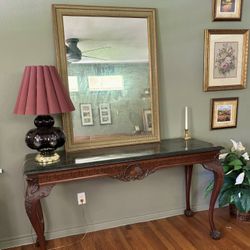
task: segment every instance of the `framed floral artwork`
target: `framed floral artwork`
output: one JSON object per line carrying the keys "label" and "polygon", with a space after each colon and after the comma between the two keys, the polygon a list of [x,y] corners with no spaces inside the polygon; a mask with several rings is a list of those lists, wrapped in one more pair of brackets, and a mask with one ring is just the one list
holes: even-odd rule
{"label": "framed floral artwork", "polygon": [[248,49],[249,37],[249,30],[243,29],[238,29],[236,30],[205,30],[204,49],[204,80],[203,87],[204,91],[230,90],[235,89],[241,89],[246,88],[247,74]]}
{"label": "framed floral artwork", "polygon": [[216,21],[239,21],[241,20],[242,12],[242,8],[243,0],[213,0],[213,20]]}
{"label": "framed floral artwork", "polygon": [[238,97],[232,97],[230,98],[216,98],[211,100],[211,129],[217,129],[230,128],[234,128],[237,126],[237,122],[238,102]]}

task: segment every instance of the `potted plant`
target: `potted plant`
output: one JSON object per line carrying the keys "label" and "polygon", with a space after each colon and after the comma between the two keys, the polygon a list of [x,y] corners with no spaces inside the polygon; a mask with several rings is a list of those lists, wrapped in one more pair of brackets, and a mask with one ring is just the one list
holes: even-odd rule
{"label": "potted plant", "polygon": [[[230,210],[230,214],[237,217],[238,219],[246,221],[250,221],[250,165],[249,156],[241,142],[236,142],[232,139],[233,146],[229,152],[221,154],[219,158],[223,167],[224,173],[224,182],[219,195],[219,207],[229,205]],[[214,182],[211,181],[206,188],[206,194],[212,191]]]}

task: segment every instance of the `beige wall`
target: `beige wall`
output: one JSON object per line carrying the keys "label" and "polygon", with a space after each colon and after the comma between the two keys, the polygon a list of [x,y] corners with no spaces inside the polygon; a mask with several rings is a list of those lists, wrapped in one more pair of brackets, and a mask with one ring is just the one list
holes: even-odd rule
{"label": "beige wall", "polygon": [[[249,28],[250,22],[250,1],[244,1],[243,17],[242,22],[211,22],[211,1],[203,0],[177,0],[173,1],[163,0],[87,0],[64,1],[50,0],[18,0],[12,1],[0,0],[0,102],[1,106],[0,123],[0,167],[6,172],[0,176],[0,248],[32,241],[30,224],[24,210],[24,199],[25,181],[22,173],[24,154],[31,152],[24,143],[24,135],[33,125],[33,117],[12,115],[12,112],[23,71],[25,65],[55,64],[55,51],[53,37],[51,3],[64,3],[98,5],[109,5],[139,7],[153,7],[158,9],[157,19],[160,98],[160,104],[161,134],[162,138],[182,137],[184,105],[191,107],[191,126],[193,137],[228,146],[230,137],[241,141],[250,147],[250,136],[249,131],[250,87],[244,90],[202,93],[203,65],[203,32],[205,28]],[[184,207],[184,170],[180,167],[159,172],[154,174],[142,181],[126,183],[107,178],[82,182],[72,183],[56,186],[50,196],[44,200],[43,204],[47,223],[46,230],[48,237],[55,237],[140,221],[181,213]],[[210,98],[239,96],[240,100],[238,127],[233,129],[210,131],[209,122]],[[206,209],[209,201],[203,197],[203,189],[211,174],[197,167],[195,172],[192,193],[194,197],[192,204],[197,209]],[[76,200],[76,192],[86,191],[87,201],[86,206],[78,206]]]}

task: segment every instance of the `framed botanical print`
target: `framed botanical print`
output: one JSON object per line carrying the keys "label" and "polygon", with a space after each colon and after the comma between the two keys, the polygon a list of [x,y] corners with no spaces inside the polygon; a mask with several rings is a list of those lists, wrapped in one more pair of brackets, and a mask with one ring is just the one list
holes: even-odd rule
{"label": "framed botanical print", "polygon": [[237,124],[237,120],[238,104],[238,99],[237,97],[233,97],[231,98],[216,98],[211,100],[211,129],[236,128]]}
{"label": "framed botanical print", "polygon": [[213,0],[213,20],[216,21],[239,21],[241,20],[242,12],[242,8],[243,0]]}
{"label": "framed botanical print", "polygon": [[94,125],[93,120],[92,108],[91,104],[80,104],[81,118],[82,126],[87,126]]}
{"label": "framed botanical print", "polygon": [[241,89],[246,88],[247,74],[248,51],[249,35],[249,30],[243,29],[237,30],[205,30],[204,53],[204,82],[203,87],[204,91],[228,90],[237,89]]}

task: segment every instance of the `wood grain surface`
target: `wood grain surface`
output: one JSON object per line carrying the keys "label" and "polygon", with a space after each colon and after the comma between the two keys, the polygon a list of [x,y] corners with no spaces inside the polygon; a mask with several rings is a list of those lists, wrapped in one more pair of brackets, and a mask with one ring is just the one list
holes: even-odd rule
{"label": "wood grain surface", "polygon": [[[49,250],[61,249],[66,250],[126,250],[164,250],[162,249],[176,250],[180,249],[187,250],[192,250],[196,249],[201,250],[245,250],[250,249],[250,223],[240,222],[229,216],[228,208],[215,209],[215,222],[218,226],[218,229],[223,233],[223,237],[219,240],[213,240],[208,236],[209,228],[207,221],[208,211],[199,212],[194,214],[194,216],[190,218],[183,215],[152,221],[119,227],[80,235],[67,237],[48,241],[47,248]],[[32,245],[28,245],[12,248],[8,250],[30,250],[39,249]]]}

